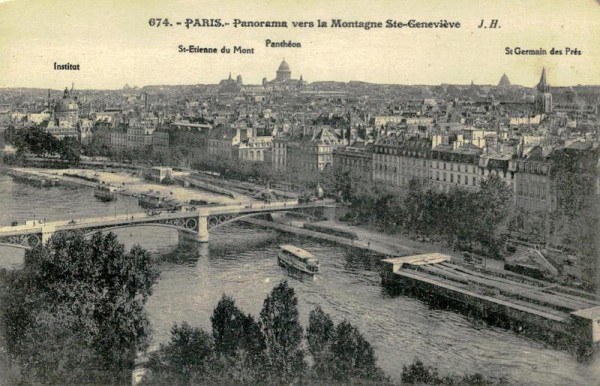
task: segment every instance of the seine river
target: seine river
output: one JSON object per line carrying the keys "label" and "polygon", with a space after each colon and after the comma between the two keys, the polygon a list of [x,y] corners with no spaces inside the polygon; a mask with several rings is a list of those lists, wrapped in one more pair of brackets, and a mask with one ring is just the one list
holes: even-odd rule
{"label": "seine river", "polygon": [[[243,224],[234,224],[211,230],[209,246],[199,251],[177,250],[177,232],[170,229],[154,227],[123,229],[118,231],[119,238],[128,247],[138,243],[155,254],[161,262],[161,276],[147,305],[154,331],[153,345],[168,342],[171,325],[184,321],[210,330],[210,314],[223,293],[230,294],[244,311],[258,317],[264,299],[274,285],[287,277],[276,263],[277,245],[289,242],[309,250],[321,258],[321,274],[311,283],[288,278],[298,297],[302,324],[308,325],[308,312],[318,304],[337,322],[346,319],[358,327],[375,348],[379,365],[394,379],[399,381],[403,365],[411,363],[416,356],[428,364],[435,364],[442,374],[476,372],[495,377],[505,376],[511,383],[533,385],[597,385],[600,378],[600,361],[597,357],[592,363],[578,363],[570,353],[550,348],[541,343],[463,316],[455,312],[433,309],[417,299],[401,296],[390,297],[381,289],[378,258],[334,245],[317,242]],[[95,199],[90,188],[57,187],[49,189],[41,189],[13,182],[9,176],[0,175],[0,225],[9,225],[11,221],[33,219],[64,219],[140,211],[134,198],[121,196],[117,202],[103,203]],[[0,246],[0,266],[18,267],[22,262],[23,250]]]}

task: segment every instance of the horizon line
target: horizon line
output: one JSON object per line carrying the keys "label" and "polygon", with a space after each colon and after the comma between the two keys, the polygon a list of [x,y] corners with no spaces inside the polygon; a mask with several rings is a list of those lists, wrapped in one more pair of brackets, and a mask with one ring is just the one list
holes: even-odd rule
{"label": "horizon line", "polygon": [[[493,87],[501,87],[497,84],[459,83],[449,83],[445,82],[437,84],[415,84],[393,83],[380,83],[357,80],[342,81],[330,80],[321,80],[307,83],[307,85],[318,83],[338,83],[342,84],[357,83],[362,83],[379,86],[393,86],[416,87],[427,87],[450,86],[460,86]],[[174,87],[197,86],[218,86],[220,83],[204,83],[182,84],[148,84],[141,86],[135,85],[131,86],[127,83],[119,88],[74,88],[74,90],[88,91],[97,90],[102,90],[113,91],[122,90],[127,86],[132,89],[142,89],[148,87]],[[62,88],[58,89],[45,87],[27,86],[0,86],[0,90],[11,89],[33,89],[57,91],[61,92],[64,91]],[[548,87],[553,88],[590,87],[600,87],[600,84],[577,84],[575,85],[548,85]],[[516,87],[534,89],[537,85],[529,86],[525,86],[518,84],[510,84],[510,87]],[[260,84],[243,84],[241,86],[263,86]],[[64,87],[70,89],[69,85]]]}

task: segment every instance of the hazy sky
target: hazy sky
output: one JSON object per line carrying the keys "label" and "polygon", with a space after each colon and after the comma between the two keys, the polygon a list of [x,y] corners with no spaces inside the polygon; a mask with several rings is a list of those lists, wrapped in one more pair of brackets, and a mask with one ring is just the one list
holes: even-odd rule
{"label": "hazy sky", "polygon": [[[178,0],[174,1],[130,0],[13,0],[0,3],[0,87],[36,87],[60,89],[74,82],[76,88],[121,88],[127,83],[131,85],[215,83],[229,75],[242,74],[244,83],[257,84],[265,77],[272,79],[283,56],[289,64],[295,79],[302,75],[308,81],[334,80],[341,81],[357,80],[380,83],[421,84],[459,83],[496,84],[505,71],[513,84],[532,86],[538,81],[542,67],[546,67],[549,83],[555,85],[600,84],[600,4],[595,0],[505,0],[501,1],[463,0],[410,1],[386,0],[356,1],[341,0],[292,2],[283,0],[231,1]],[[325,20],[330,24],[333,17],[348,21],[385,21],[389,19],[406,22],[412,19],[423,21],[460,21],[461,29],[377,29],[293,28],[291,22]],[[235,20],[279,20],[288,22],[289,28],[222,28],[149,27],[148,20],[153,17],[169,18],[171,24],[189,18],[221,18],[225,23]],[[180,44],[215,48],[239,46],[254,48],[254,54],[191,54],[177,52]],[[505,47],[531,49],[579,49],[583,54],[575,56],[522,56],[505,54]],[[297,41],[303,48],[266,48],[265,39]],[[54,71],[54,62],[80,64],[80,71]],[[500,29],[478,29],[481,19],[498,19]]]}

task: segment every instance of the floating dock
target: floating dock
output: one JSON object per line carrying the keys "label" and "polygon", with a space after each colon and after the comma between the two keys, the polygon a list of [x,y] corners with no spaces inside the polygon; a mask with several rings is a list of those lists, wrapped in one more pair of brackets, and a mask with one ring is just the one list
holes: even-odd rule
{"label": "floating dock", "polygon": [[453,263],[450,256],[438,253],[391,258],[382,260],[382,283],[386,287],[416,295],[439,305],[448,305],[475,313],[486,320],[495,321],[519,331],[534,332],[531,335],[560,344],[567,342],[575,349],[578,355],[587,356],[600,348],[600,300],[594,295],[580,290],[526,277],[506,271],[468,268]]}

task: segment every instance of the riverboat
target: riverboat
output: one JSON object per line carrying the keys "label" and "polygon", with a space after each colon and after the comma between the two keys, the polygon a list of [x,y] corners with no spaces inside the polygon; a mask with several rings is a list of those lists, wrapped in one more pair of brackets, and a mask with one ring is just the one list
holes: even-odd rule
{"label": "riverboat", "polygon": [[149,209],[165,209],[169,207],[167,203],[167,199],[168,197],[164,195],[159,192],[156,192],[151,190],[151,191],[140,193],[138,200],[138,205],[144,208]]}
{"label": "riverboat", "polygon": [[118,196],[117,195],[117,189],[115,186],[104,184],[99,184],[94,191],[94,197],[95,197],[101,201],[107,202],[110,201],[116,200]]}
{"label": "riverboat", "polygon": [[278,261],[279,265],[287,269],[289,273],[304,274],[312,276],[319,272],[319,260],[311,253],[295,246],[287,244],[289,245],[281,245],[278,255]]}

